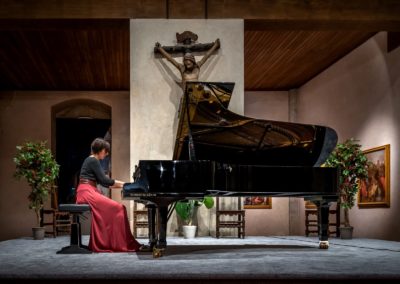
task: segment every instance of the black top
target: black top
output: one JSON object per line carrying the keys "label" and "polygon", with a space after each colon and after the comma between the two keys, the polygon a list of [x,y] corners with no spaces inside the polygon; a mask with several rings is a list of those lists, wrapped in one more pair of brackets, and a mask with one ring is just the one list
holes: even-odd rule
{"label": "black top", "polygon": [[96,157],[89,156],[83,162],[80,174],[80,178],[92,180],[106,187],[114,185],[115,181],[114,179],[110,179],[105,175],[98,159],[94,158]]}

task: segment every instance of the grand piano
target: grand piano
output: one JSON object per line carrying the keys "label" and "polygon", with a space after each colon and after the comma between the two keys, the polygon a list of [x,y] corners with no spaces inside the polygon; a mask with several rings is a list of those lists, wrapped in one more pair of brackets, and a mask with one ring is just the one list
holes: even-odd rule
{"label": "grand piano", "polygon": [[328,248],[328,220],[330,203],[338,200],[337,184],[338,180],[338,172],[336,168],[320,167],[337,144],[337,136],[335,131],[329,127],[255,119],[236,114],[228,110],[234,83],[188,82],[179,109],[179,120],[174,152],[172,160],[140,160],[133,175],[134,182],[125,184],[122,191],[122,198],[144,203],[149,211],[149,245],[158,249],[163,249],[167,247],[166,235],[167,221],[172,212],[174,203],[180,200],[202,198],[206,196],[220,196],[224,197],[243,196],[300,197],[317,204],[319,219],[319,248]]}

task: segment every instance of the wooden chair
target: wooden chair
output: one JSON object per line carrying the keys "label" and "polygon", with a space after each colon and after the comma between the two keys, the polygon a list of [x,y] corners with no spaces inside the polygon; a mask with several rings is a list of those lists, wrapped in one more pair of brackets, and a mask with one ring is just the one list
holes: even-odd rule
{"label": "wooden chair", "polygon": [[[311,234],[318,234],[318,212],[316,207],[308,206],[306,206],[305,213],[305,234],[307,237]],[[335,209],[330,209],[329,211],[329,215],[334,215],[334,222],[330,216],[329,220],[329,235],[334,235],[337,237],[341,236],[340,235],[339,229],[340,223],[340,205],[338,202]]]}
{"label": "wooden chair", "polygon": [[[55,238],[61,232],[70,234],[71,222],[72,224],[72,218],[69,212],[63,212],[59,211],[58,204],[58,192],[57,187],[54,187],[51,194],[51,209],[41,209],[41,226],[46,228],[45,235],[51,235]],[[50,220],[46,222],[45,217],[46,215],[50,215]],[[46,229],[50,228],[50,230]]]}
{"label": "wooden chair", "polygon": [[[245,238],[245,210],[242,210],[241,199],[239,196],[237,199],[237,208],[232,210],[221,210],[220,202],[220,198],[216,196],[216,237],[220,239],[220,229],[225,228],[235,229],[239,230],[237,234],[238,238]],[[226,220],[227,217],[231,217],[230,220]]]}
{"label": "wooden chair", "polygon": [[137,208],[137,202],[134,202],[134,206],[133,219],[134,217],[133,224],[133,234],[136,239],[138,236],[138,229],[148,229],[148,211],[146,208],[140,209]]}
{"label": "wooden chair", "polygon": [[318,212],[316,208],[306,208],[305,211],[305,234],[307,237],[311,234],[318,234]]}

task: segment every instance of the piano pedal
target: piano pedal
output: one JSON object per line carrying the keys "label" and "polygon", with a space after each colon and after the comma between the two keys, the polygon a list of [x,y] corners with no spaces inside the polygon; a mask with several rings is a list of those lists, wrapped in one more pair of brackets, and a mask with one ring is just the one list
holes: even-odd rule
{"label": "piano pedal", "polygon": [[153,247],[153,258],[158,258],[163,256],[164,254],[165,249],[163,248],[161,248]]}
{"label": "piano pedal", "polygon": [[322,249],[328,249],[329,247],[329,241],[320,241],[319,244],[319,248]]}

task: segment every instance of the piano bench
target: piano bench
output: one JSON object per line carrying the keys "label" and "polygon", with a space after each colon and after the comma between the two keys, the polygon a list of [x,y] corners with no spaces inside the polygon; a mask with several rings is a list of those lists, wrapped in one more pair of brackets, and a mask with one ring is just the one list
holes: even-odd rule
{"label": "piano bench", "polygon": [[87,204],[59,204],[59,212],[69,212],[72,216],[72,221],[70,233],[70,245],[62,248],[57,254],[88,254],[92,253],[86,245],[82,245],[81,227],[80,220],[80,215],[91,210],[90,206]]}

